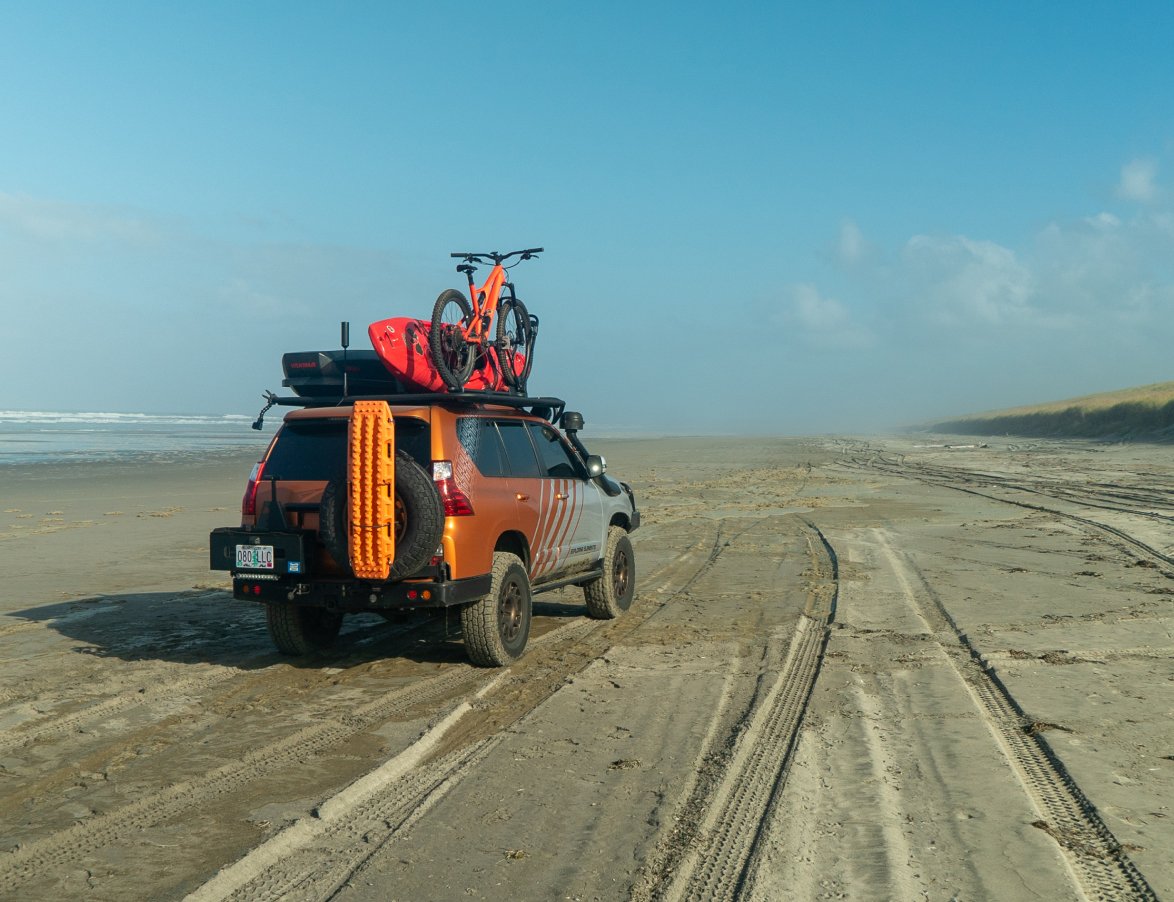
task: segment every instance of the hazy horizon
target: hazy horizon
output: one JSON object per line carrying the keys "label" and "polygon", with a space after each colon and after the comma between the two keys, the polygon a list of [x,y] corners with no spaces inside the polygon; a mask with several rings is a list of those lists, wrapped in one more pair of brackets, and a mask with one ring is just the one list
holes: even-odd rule
{"label": "hazy horizon", "polygon": [[724,10],[686,5],[542,7],[506,3],[491,19],[472,4],[334,7],[308,3],[176,7],[118,3],[6,8],[0,29],[1,113],[12,126],[0,148],[0,333],[14,372],[0,409],[256,415],[264,389],[280,390],[282,351],[338,348],[338,321],[351,321],[352,348],[367,348],[366,324],[391,315],[427,317],[440,290],[463,285],[448,252],[545,246],[548,253],[513,270],[519,294],[541,319],[531,393],[558,395],[600,427],[653,433],[762,434],[865,433],[1170,380],[1174,322],[1174,196],[1171,192],[1174,9],[1153,2],[1122,8],[872,8],[849,4]]}

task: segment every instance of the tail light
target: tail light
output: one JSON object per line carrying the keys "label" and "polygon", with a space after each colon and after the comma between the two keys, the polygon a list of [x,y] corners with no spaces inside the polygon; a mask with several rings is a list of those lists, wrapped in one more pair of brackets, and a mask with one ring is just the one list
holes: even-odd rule
{"label": "tail light", "polygon": [[257,506],[257,497],[265,462],[257,462],[251,471],[242,501],[242,516],[256,516]]}
{"label": "tail light", "polygon": [[442,500],[445,516],[468,516],[474,513],[470,500],[457,484],[453,475],[453,467],[451,461],[434,461],[432,466],[433,472],[433,478]]}

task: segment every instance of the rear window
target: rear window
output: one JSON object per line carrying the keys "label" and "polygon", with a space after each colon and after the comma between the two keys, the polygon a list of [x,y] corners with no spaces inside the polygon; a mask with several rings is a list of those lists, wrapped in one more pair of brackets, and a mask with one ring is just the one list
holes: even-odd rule
{"label": "rear window", "polygon": [[[284,423],[266,463],[265,476],[289,481],[341,479],[345,477],[348,421],[340,419],[292,421]],[[396,448],[408,454],[427,471],[431,471],[431,452],[430,429],[428,423],[414,418],[405,417],[395,419]]]}

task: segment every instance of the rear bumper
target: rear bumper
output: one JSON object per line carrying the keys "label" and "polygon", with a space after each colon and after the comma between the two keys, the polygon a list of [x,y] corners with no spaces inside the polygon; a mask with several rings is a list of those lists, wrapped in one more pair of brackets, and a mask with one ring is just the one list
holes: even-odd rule
{"label": "rear bumper", "polygon": [[[210,569],[231,571],[234,598],[265,603],[285,603],[323,606],[336,610],[351,612],[427,607],[450,607],[483,598],[490,590],[491,574],[459,579],[447,579],[441,567],[417,575],[423,577],[386,583],[314,574],[313,561],[307,556],[313,540],[303,530],[276,531],[226,527],[214,530],[210,536]],[[273,565],[264,569],[241,568],[238,564],[238,547],[266,549],[262,557]]]}
{"label": "rear bumper", "polygon": [[305,532],[295,530],[283,531],[265,531],[243,528],[222,527],[213,530],[209,538],[210,569],[235,571],[238,566],[238,548],[267,548],[271,566],[263,572],[268,577],[282,577],[292,574],[307,574],[307,537]]}
{"label": "rear bumper", "polygon": [[458,580],[410,580],[392,583],[372,583],[351,579],[324,579],[302,580],[245,572],[232,572],[233,598],[268,603],[303,604],[350,612],[413,608],[446,607],[462,604],[482,598],[490,591],[491,576],[487,574]]}

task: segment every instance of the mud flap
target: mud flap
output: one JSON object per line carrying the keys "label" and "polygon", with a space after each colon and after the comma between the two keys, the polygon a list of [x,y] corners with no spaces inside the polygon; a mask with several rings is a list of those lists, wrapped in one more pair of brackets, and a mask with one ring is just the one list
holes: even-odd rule
{"label": "mud flap", "polygon": [[394,422],[388,403],[381,401],[355,401],[348,431],[348,465],[349,485],[348,542],[351,566],[355,576],[361,579],[387,580],[395,555],[394,498],[395,470],[395,447]]}

